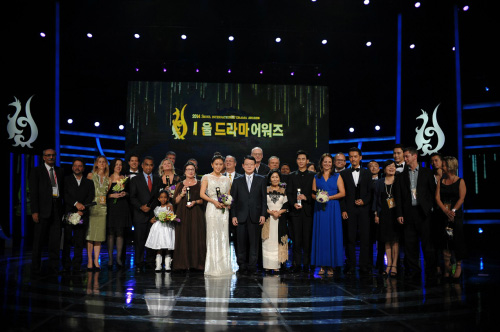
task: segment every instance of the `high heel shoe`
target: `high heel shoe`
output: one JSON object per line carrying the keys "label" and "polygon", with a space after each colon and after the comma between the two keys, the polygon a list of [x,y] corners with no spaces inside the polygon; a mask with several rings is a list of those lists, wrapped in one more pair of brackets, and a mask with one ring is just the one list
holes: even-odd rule
{"label": "high heel shoe", "polygon": [[391,266],[391,270],[390,274],[391,278],[396,278],[397,276],[397,272],[392,271],[392,268],[396,268],[396,266]]}
{"label": "high heel shoe", "polygon": [[387,266],[386,268],[387,269],[382,272],[382,276],[385,278],[387,278],[391,270],[391,266]]}

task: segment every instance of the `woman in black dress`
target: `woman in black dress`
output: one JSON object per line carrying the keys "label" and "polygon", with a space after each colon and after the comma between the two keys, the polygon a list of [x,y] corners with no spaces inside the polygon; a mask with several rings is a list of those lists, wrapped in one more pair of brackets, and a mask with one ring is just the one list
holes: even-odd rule
{"label": "woman in black dress", "polygon": [[123,182],[125,178],[123,174],[123,161],[120,159],[113,159],[110,164],[110,180],[111,184],[108,192],[107,209],[107,244],[109,261],[108,262],[108,267],[113,267],[113,251],[116,238],[116,248],[117,252],[116,257],[116,262],[119,268],[123,266],[122,258],[124,242],[124,232],[126,227],[131,227],[130,210],[128,200],[128,180],[125,180],[124,186],[124,190],[120,191],[115,190],[118,183]]}
{"label": "woman in black dress", "polygon": [[196,168],[193,162],[187,162],[184,167],[185,179],[177,184],[173,197],[176,216],[182,221],[176,224],[175,235],[175,246],[173,260],[173,271],[194,269],[203,271],[205,266],[206,252],[206,233],[205,214],[203,208],[203,201],[200,196],[201,183],[196,178]]}
{"label": "woman in black dress", "polygon": [[383,273],[384,277],[389,275],[393,277],[397,277],[397,261],[399,254],[399,241],[401,229],[397,220],[394,197],[396,167],[396,163],[392,160],[384,162],[383,171],[386,176],[376,181],[372,210],[374,211],[374,219],[375,223],[379,224],[379,229],[378,240],[385,243],[385,251],[387,258],[387,267]]}
{"label": "woman in black dress", "polygon": [[463,223],[463,214],[462,207],[466,194],[466,188],[465,181],[456,175],[458,166],[457,158],[448,156],[444,158],[442,167],[443,171],[443,176],[437,185],[436,192],[436,200],[437,204],[443,213],[442,218],[443,222],[442,225],[443,235],[445,239],[444,244],[443,256],[444,260],[444,277],[449,279],[451,272],[451,263],[452,253],[454,253],[456,264],[456,268],[452,278],[455,280],[460,280],[462,273],[462,268],[461,263],[466,254]]}

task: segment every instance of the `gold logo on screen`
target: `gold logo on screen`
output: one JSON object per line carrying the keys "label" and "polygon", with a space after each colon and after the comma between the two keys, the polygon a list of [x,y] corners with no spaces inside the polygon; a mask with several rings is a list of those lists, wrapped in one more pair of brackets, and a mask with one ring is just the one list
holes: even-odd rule
{"label": "gold logo on screen", "polygon": [[187,123],[186,123],[184,114],[187,103],[186,106],[185,104],[180,112],[178,108],[176,108],[176,111],[172,114],[176,117],[172,120],[172,133],[174,137],[174,139],[185,139],[185,136],[188,130],[188,128]]}

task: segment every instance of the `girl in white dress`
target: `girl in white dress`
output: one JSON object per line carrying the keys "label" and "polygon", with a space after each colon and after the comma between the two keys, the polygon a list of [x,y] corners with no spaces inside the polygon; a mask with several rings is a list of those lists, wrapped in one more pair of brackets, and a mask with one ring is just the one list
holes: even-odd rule
{"label": "girl in white dress", "polygon": [[201,181],[200,197],[207,201],[206,214],[205,212],[207,226],[206,231],[207,252],[205,264],[205,275],[212,276],[228,275],[233,273],[231,263],[229,241],[229,232],[228,228],[229,218],[229,207],[218,201],[218,194],[229,194],[230,188],[230,182],[229,178],[221,174],[224,163],[224,158],[219,155],[215,155],[212,160],[213,173],[204,175]]}
{"label": "girl in white dress", "polygon": [[154,211],[155,216],[149,221],[153,224],[150,230],[145,246],[151,249],[157,250],[155,272],[162,272],[162,262],[163,260],[162,251],[166,251],[165,264],[165,271],[171,271],[172,252],[175,247],[175,227],[174,223],[177,221],[168,222],[162,222],[157,219],[161,212],[169,212],[173,213],[173,207],[171,203],[169,203],[169,195],[166,191],[162,190],[158,199],[161,205],[156,207]]}

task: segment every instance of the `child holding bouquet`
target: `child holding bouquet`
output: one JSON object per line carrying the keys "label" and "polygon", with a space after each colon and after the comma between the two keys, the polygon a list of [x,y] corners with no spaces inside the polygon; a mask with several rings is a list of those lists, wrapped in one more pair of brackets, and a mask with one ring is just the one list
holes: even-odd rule
{"label": "child holding bouquet", "polygon": [[175,223],[180,221],[173,212],[173,207],[169,200],[169,193],[163,189],[160,193],[158,198],[160,205],[155,208],[154,213],[155,217],[151,219],[152,226],[149,233],[145,246],[151,249],[157,250],[155,272],[161,272],[162,270],[163,252],[165,252],[165,271],[171,271],[172,252],[175,247]]}

